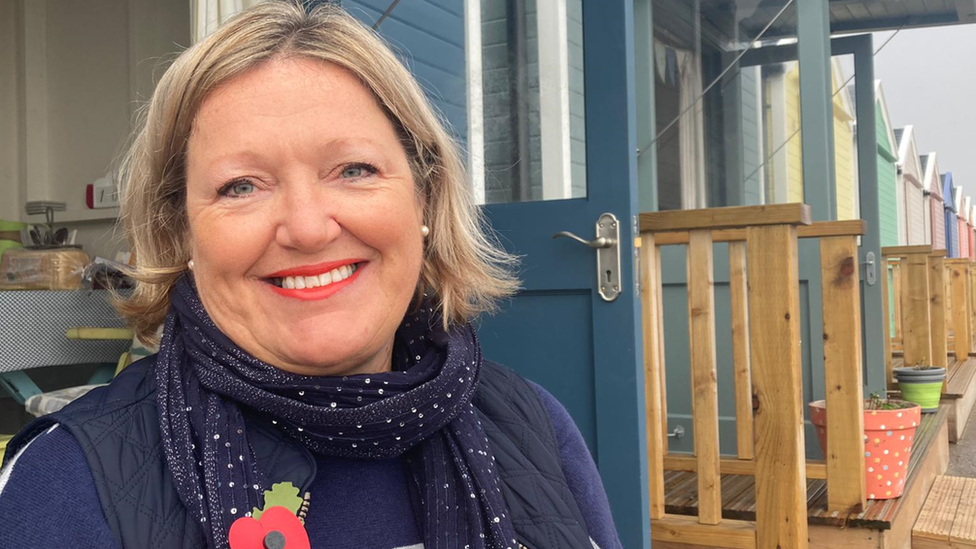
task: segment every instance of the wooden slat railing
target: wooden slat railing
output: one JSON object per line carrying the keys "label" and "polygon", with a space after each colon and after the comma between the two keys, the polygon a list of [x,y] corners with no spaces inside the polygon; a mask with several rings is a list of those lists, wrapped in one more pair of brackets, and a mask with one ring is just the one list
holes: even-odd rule
{"label": "wooden slat railing", "polygon": [[[845,511],[865,503],[865,477],[863,453],[863,395],[861,331],[861,312],[857,242],[855,237],[836,236],[820,239],[822,283],[824,362],[826,385],[827,427],[827,446],[828,508],[832,511]],[[852,358],[857,367],[851,367]]]}
{"label": "wooden slat railing", "polygon": [[894,302],[894,310],[895,322],[894,337],[900,344],[903,340],[903,328],[901,323],[902,313],[901,291],[903,287],[902,278],[902,263],[900,259],[895,259],[890,262],[892,269],[892,283],[893,293],[895,297]]}
{"label": "wooden slat railing", "polygon": [[[929,256],[929,303],[931,327],[931,362],[933,366],[947,368],[948,364],[948,349],[947,316],[946,309],[948,301],[945,284],[945,254],[943,250],[941,255],[935,254]],[[944,391],[948,384],[943,384]]]}
{"label": "wooden slat railing", "polygon": [[969,350],[973,349],[973,335],[970,323],[972,315],[971,306],[971,261],[967,259],[949,259],[945,261],[948,273],[950,291],[951,313],[950,321],[953,334],[953,347],[957,360],[965,360]]}
{"label": "wooden slat railing", "polygon": [[[890,351],[903,351],[905,365],[924,363],[942,367],[947,367],[950,347],[954,351],[972,344],[973,332],[971,324],[972,314],[971,308],[972,295],[960,293],[964,290],[972,291],[970,275],[966,275],[963,263],[969,264],[969,260],[945,259],[946,250],[932,250],[930,246],[904,246],[882,248],[882,263],[892,269],[896,335],[887,343],[888,355],[886,362],[889,386],[893,383],[890,367]],[[953,285],[954,272],[964,279]],[[957,319],[955,315],[960,312],[965,316]],[[958,341],[960,333],[963,342]]]}
{"label": "wooden slat railing", "polygon": [[[715,537],[724,527],[741,534],[742,525],[721,518],[721,474],[750,474],[756,477],[756,547],[788,549],[807,548],[806,478],[827,478],[829,508],[847,512],[864,503],[862,358],[857,238],[865,230],[862,222],[809,223],[809,208],[799,204],[640,214],[641,269],[648,441],[649,484],[652,523],[666,530],[669,541],[677,536],[689,543]],[[660,246],[686,244],[690,358],[693,390],[694,456],[666,454],[665,360],[662,352],[663,330]],[[829,414],[827,455],[824,462],[805,461],[800,330],[798,242],[800,238],[820,238],[822,276],[825,371]],[[719,454],[713,270],[713,243],[728,242],[737,448],[737,460]],[[698,478],[698,520],[691,529],[687,519],[671,520],[664,508],[664,470],[696,471]]]}
{"label": "wooden slat railing", "polygon": [[754,459],[754,432],[751,369],[751,357],[749,335],[748,283],[747,276],[747,250],[744,242],[729,242],[730,280],[730,299],[736,417],[737,451],[738,458],[744,460]]}

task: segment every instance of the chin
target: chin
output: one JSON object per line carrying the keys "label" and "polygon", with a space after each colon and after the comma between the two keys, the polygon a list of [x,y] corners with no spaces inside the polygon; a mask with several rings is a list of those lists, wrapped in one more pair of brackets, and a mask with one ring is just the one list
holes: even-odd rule
{"label": "chin", "polygon": [[358,372],[354,371],[368,360],[363,350],[366,345],[357,345],[356,342],[345,339],[322,337],[315,335],[306,335],[299,341],[294,341],[290,349],[283,349],[279,356],[283,356],[287,363],[303,370],[301,373],[308,375],[331,376],[342,375]]}

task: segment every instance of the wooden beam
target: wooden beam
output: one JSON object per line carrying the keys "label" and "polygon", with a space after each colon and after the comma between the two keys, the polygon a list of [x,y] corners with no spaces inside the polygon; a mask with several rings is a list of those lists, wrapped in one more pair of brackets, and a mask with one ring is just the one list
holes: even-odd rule
{"label": "wooden beam", "polygon": [[752,522],[729,520],[725,521],[720,525],[704,525],[697,523],[693,517],[681,515],[667,515],[661,519],[651,521],[651,537],[653,542],[665,543],[670,542],[685,544],[691,546],[736,549],[756,549],[756,524]]}
{"label": "wooden beam", "polygon": [[928,364],[931,360],[931,328],[928,256],[921,254],[913,254],[906,257],[904,268],[905,279],[902,292],[904,356],[906,367],[922,363]]}
{"label": "wooden beam", "polygon": [[[747,460],[724,458],[720,462],[722,475],[729,475],[756,476],[756,462],[752,460]],[[697,471],[697,459],[692,455],[670,454],[664,457],[664,471],[680,471],[693,472]],[[825,461],[817,460],[806,460],[805,465],[807,479],[827,479],[827,466]]]}
{"label": "wooden beam", "polygon": [[651,519],[663,518],[665,511],[665,502],[663,458],[666,452],[661,442],[667,438],[663,428],[662,416],[666,416],[663,410],[659,385],[664,378],[662,371],[664,366],[658,353],[659,324],[662,318],[658,315],[658,288],[661,282],[656,255],[659,251],[654,242],[654,234],[647,233],[640,236],[641,302],[643,341],[645,403],[645,411],[647,435],[648,480]]}
{"label": "wooden beam", "polygon": [[[946,325],[946,309],[945,266],[943,257],[929,256],[929,274],[931,337],[931,365],[944,368],[948,368],[948,352],[947,345],[948,339]],[[943,383],[943,391],[947,384]]]}
{"label": "wooden beam", "polygon": [[717,365],[715,347],[714,287],[713,274],[713,244],[709,230],[696,230],[691,233],[687,253],[687,275],[691,376],[692,386],[695,454],[699,462],[698,473],[699,521],[704,524],[717,524],[722,521],[721,474],[720,468],[717,375]]}
{"label": "wooden beam", "polygon": [[[815,222],[809,225],[801,225],[797,226],[799,238],[818,238],[830,236],[862,236],[866,229],[866,224],[861,220],[845,220],[838,221]],[[718,229],[712,231],[713,242],[727,242],[746,241],[746,232],[744,228],[737,229]],[[671,245],[684,245],[688,243],[688,231],[675,231],[657,233],[656,243],[660,246]]]}
{"label": "wooden beam", "polygon": [[754,459],[754,447],[753,410],[750,358],[748,306],[747,258],[745,242],[731,242],[729,246],[730,278],[730,299],[736,417],[737,453],[739,459]]}
{"label": "wooden beam", "polygon": [[726,207],[691,210],[674,210],[639,214],[640,232],[650,231],[655,232],[739,228],[755,226],[787,224],[794,225],[807,225],[811,222],[809,206],[799,203],[789,204]]}
{"label": "wooden beam", "polygon": [[823,329],[827,416],[827,439],[828,511],[853,512],[864,507],[866,500],[865,476],[863,453],[864,449],[861,326],[861,309],[857,243],[854,237],[829,237],[820,240],[822,275]]}
{"label": "wooden beam", "polygon": [[807,523],[804,424],[800,330],[799,283],[796,227],[788,225],[765,227],[751,227],[747,229],[748,271],[750,278],[749,300],[753,385],[759,406],[755,418],[756,442],[756,493],[757,543],[762,547],[798,548],[807,546]]}
{"label": "wooden beam", "polygon": [[903,246],[883,247],[881,251],[882,255],[889,258],[903,258],[911,255],[920,254],[928,254],[933,251],[931,245],[911,245],[907,246]]}

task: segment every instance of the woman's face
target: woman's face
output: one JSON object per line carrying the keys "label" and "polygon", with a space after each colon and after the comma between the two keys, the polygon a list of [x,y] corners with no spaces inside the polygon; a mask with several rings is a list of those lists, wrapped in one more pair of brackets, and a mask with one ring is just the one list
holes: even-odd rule
{"label": "woman's face", "polygon": [[299,58],[268,61],[225,84],[206,98],[196,117],[188,145],[187,174],[187,209],[196,283],[205,308],[222,332],[253,356],[288,371],[309,375],[336,375],[389,371],[394,334],[415,292],[422,261],[422,209],[406,155],[392,125],[370,91],[356,77],[332,63]]}

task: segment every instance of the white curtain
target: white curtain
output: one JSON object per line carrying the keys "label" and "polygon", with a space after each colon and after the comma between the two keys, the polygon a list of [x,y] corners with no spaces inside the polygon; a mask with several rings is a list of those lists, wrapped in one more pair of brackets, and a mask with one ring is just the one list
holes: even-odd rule
{"label": "white curtain", "polygon": [[191,8],[191,31],[194,44],[198,42],[214,31],[222,24],[237,14],[264,0],[190,0]]}
{"label": "white curtain", "polygon": [[679,112],[684,113],[678,123],[682,209],[695,209],[707,207],[707,196],[705,190],[705,176],[703,103],[700,99],[686,112],[701,93],[703,88],[699,56],[693,52],[682,50],[676,50],[679,79]]}

